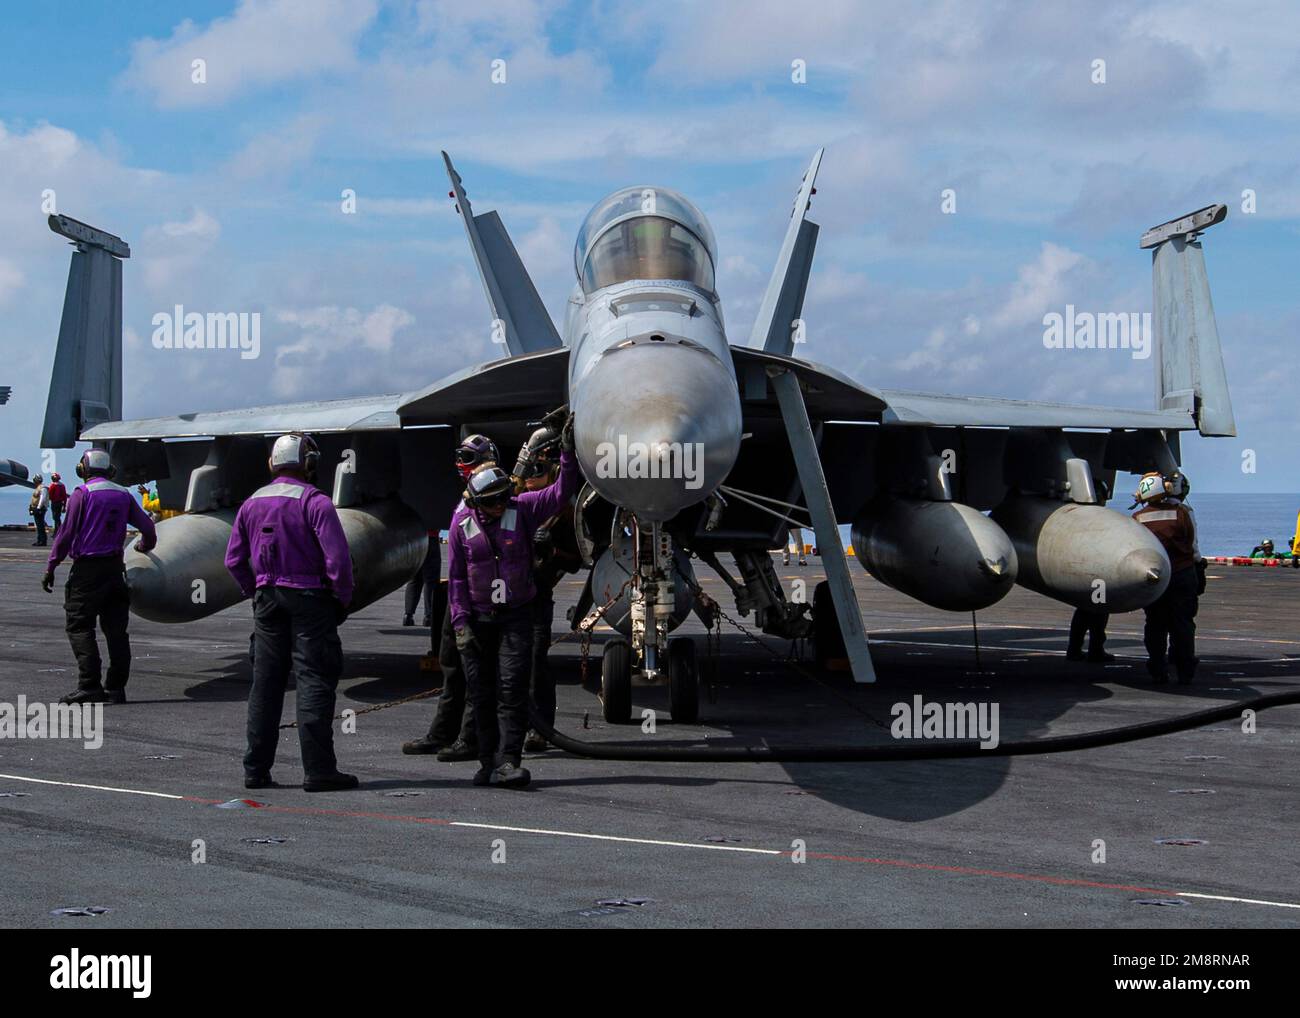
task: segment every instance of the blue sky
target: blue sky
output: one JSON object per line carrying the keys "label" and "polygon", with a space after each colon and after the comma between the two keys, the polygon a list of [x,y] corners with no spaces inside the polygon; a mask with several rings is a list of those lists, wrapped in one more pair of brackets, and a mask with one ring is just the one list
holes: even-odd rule
{"label": "blue sky", "polygon": [[[1144,228],[1217,200],[1231,209],[1204,243],[1241,438],[1184,443],[1188,471],[1202,491],[1290,491],[1300,420],[1286,390],[1300,318],[1295,271],[1299,220],[1300,8],[1279,2],[1225,15],[1212,3],[981,4],[731,3],[390,2],[262,0],[236,3],[52,3],[11,8],[0,41],[0,376],[15,392],[0,414],[0,454],[39,465],[39,433],[67,271],[68,248],[45,227],[40,193],[53,188],[61,211],[121,235],[133,246],[125,270],[126,416],[411,389],[494,353],[479,282],[446,190],[438,149],[452,153],[478,212],[497,207],[556,317],[572,284],[571,247],[583,213],[604,193],[632,182],[678,187],[708,214],[720,242],[719,286],[733,341],[744,342],[803,170],[816,146],[827,146],[812,217],[823,226],[807,303],[808,355],[876,385],[1148,407],[1152,365],[1119,351],[1046,351],[1041,316],[1065,308],[1136,312],[1151,309],[1149,258],[1135,243]],[[263,355],[248,362],[218,351],[157,351],[149,343],[152,315],[180,303],[193,310],[262,312]],[[341,214],[342,189],[357,191],[357,215]],[[957,214],[940,213],[943,189],[957,191]],[[1240,472],[1242,450],[1256,450],[1258,473]],[[207,83],[190,81],[192,59],[206,60]],[[492,60],[505,60],[506,83],[491,82]],[[1255,190],[1258,212],[1241,212],[1244,189]],[[1106,60],[1106,83],[1092,83],[1093,60]],[[806,62],[807,83],[790,80],[793,60]]]}

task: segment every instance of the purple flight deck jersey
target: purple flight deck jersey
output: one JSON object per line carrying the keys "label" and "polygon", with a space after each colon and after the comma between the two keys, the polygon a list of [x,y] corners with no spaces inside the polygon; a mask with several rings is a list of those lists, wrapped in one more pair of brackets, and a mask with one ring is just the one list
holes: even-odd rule
{"label": "purple flight deck jersey", "polygon": [[104,478],[95,476],[74,490],[67,502],[67,515],[54,540],[47,563],[47,571],[52,572],[67,557],[74,558],[122,557],[128,523],[140,531],[142,548],[147,551],[156,545],[156,533],[154,523],[128,490]]}
{"label": "purple flight deck jersey", "polygon": [[[492,520],[478,511],[465,507],[456,511],[449,528],[449,597],[453,628],[459,628],[465,625],[473,613],[487,614],[520,606],[532,600],[536,593],[533,577],[533,537],[539,525],[558,512],[577,492],[581,480],[576,458],[572,453],[562,452],[559,477],[549,487],[513,496],[500,520]],[[493,586],[498,579],[504,583]]]}
{"label": "purple flight deck jersey", "polygon": [[247,598],[255,589],[270,585],[299,589],[327,589],[346,606],[351,602],[354,584],[349,548],[336,511],[329,496],[306,481],[284,475],[256,491],[241,506],[236,516],[224,563]]}

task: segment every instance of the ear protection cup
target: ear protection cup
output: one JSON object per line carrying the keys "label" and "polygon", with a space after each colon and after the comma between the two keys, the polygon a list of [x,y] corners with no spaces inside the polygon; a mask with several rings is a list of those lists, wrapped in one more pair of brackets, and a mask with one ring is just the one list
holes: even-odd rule
{"label": "ear protection cup", "polygon": [[320,459],[320,453],[311,439],[304,437],[304,445],[307,447],[303,456],[303,462],[304,470],[309,479],[314,478],[316,474]]}
{"label": "ear protection cup", "polygon": [[320,451],[314,440],[308,435],[297,433],[288,433],[276,439],[267,465],[272,474],[286,468],[301,469],[309,478],[314,476],[320,460]]}
{"label": "ear protection cup", "polygon": [[81,479],[87,479],[91,476],[102,476],[111,480],[116,476],[116,468],[112,464],[106,451],[101,449],[90,449],[85,452],[75,466],[75,472]]}

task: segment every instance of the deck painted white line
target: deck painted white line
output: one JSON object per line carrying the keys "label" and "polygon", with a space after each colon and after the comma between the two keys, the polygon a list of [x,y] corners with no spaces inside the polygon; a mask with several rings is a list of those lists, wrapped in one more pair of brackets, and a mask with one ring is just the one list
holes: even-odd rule
{"label": "deck painted white line", "polygon": [[[869,641],[869,645],[893,645],[966,650],[974,650],[974,643],[953,643],[921,640],[888,639],[871,637]],[[1019,645],[1003,645],[981,644],[980,648],[981,652],[995,652],[1015,654],[1054,656],[1065,656],[1066,650],[1050,650],[1027,647]],[[1144,657],[1118,655],[1120,661],[1126,660],[1136,663],[1146,661]]]}
{"label": "deck painted white line", "polygon": [[[521,827],[477,822],[449,821],[447,826],[517,833],[523,833],[620,843],[770,856],[785,856],[787,851],[732,845],[700,843],[628,837],[551,829]],[[185,800],[187,796],[145,790],[60,781],[0,773],[0,779],[54,786],[145,796],[174,800]],[[1176,897],[1294,909],[1300,909],[1300,903],[1292,903],[1186,891],[1174,891]]]}
{"label": "deck painted white line", "polygon": [[1285,908],[1300,909],[1300,903],[1291,903],[1218,895],[1205,894],[1193,892],[1175,892],[1176,896],[1183,897],[1237,903],[1242,903]]}
{"label": "deck painted white line", "polygon": [[[1216,631],[1203,632],[1198,626],[1197,639],[1215,640],[1229,642],[1248,642],[1254,644],[1271,644],[1291,646],[1300,645],[1300,641],[1276,638],[1264,638],[1249,636],[1216,635]],[[1032,629],[1038,634],[1068,633],[1068,627],[1009,623],[991,623],[980,621],[979,626],[981,631],[996,631]],[[970,623],[961,624],[895,627],[887,625],[876,626],[874,631],[915,633],[928,632],[970,632]],[[1143,630],[1109,629],[1107,635],[1117,637],[1142,640]],[[1049,635],[1039,635],[1023,639],[1048,639]],[[886,622],[908,622],[906,618],[901,620],[889,618]],[[872,637],[871,642],[904,642],[900,641],[877,640]]]}
{"label": "deck painted white line", "polygon": [[[871,637],[868,642],[872,645],[890,645],[967,650],[974,650],[974,643],[954,643],[920,640],[891,639]],[[1054,656],[1064,657],[1067,652],[1063,650],[1045,649],[1024,646],[1019,643],[1010,645],[980,644],[981,653],[990,652],[1007,653],[1019,655]],[[1251,666],[1262,664],[1281,663],[1294,663],[1300,666],[1300,659],[1289,657],[1282,658],[1241,659],[1243,664]],[[1145,656],[1117,654],[1117,664],[1140,664],[1146,661]],[[1236,639],[1209,637],[1207,639]],[[1107,637],[1112,637],[1118,634],[1110,633]],[[1250,641],[1254,642],[1271,642],[1269,641]]]}
{"label": "deck painted white line", "polygon": [[59,781],[8,774],[0,774],[1,779],[57,786],[147,796],[175,800],[182,800],[186,796],[153,791]]}
{"label": "deck painted white line", "polygon": [[449,826],[483,829],[519,833],[526,833],[623,843],[755,854],[773,856],[778,856],[784,853],[779,850],[717,844],[695,843],[648,839],[557,830],[517,827],[483,823],[452,821]]}

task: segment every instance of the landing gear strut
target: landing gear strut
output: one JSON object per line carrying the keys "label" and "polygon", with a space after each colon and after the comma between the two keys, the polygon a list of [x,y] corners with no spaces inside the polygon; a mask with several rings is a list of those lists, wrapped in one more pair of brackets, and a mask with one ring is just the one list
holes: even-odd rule
{"label": "landing gear strut", "polygon": [[[621,600],[626,589],[626,614],[614,625],[630,629],[630,639],[615,638],[606,643],[602,654],[601,693],[604,720],[612,724],[628,724],[632,719],[632,679],[634,674],[647,685],[667,685],[673,720],[693,724],[699,717],[699,678],[694,641],[683,638],[668,640],[668,633],[674,626],[674,610],[687,610],[676,603],[687,588],[678,586],[684,582],[690,586],[689,565],[681,576],[671,536],[656,522],[642,529],[630,513],[615,521],[613,561],[627,578],[611,603]],[[607,595],[613,586],[612,577],[600,582]]]}

